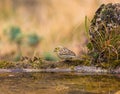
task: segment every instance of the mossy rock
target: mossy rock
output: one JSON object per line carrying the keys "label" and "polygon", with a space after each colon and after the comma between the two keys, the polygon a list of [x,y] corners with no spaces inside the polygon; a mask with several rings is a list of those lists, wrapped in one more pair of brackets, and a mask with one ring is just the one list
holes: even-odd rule
{"label": "mossy rock", "polygon": [[15,64],[12,62],[4,61],[0,61],[0,68],[5,69],[11,68],[10,69],[15,67]]}
{"label": "mossy rock", "polygon": [[[109,64],[109,67],[112,66],[110,67],[114,66],[114,61],[118,60],[119,62],[120,58],[120,3],[116,3],[114,4],[110,3],[108,4],[103,4],[99,7],[94,16],[91,22],[91,24],[89,30],[90,38],[90,42],[89,46],[90,44],[92,45],[92,49],[89,50],[89,54],[90,54],[92,58],[92,62],[95,64],[99,64],[104,62]],[[120,65],[120,63],[117,63],[117,65],[115,63],[115,66],[118,66]]]}

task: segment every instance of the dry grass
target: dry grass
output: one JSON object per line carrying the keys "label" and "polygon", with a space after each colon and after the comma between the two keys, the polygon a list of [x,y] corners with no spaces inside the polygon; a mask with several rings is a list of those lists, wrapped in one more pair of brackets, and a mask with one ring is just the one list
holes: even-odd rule
{"label": "dry grass", "polygon": [[[78,54],[79,54],[86,50],[84,47],[85,47],[86,38],[85,37],[84,19],[86,15],[87,15],[90,20],[93,16],[96,10],[99,6],[99,5],[103,3],[114,2],[119,2],[119,0],[16,0],[12,1],[8,0],[0,0],[0,10],[2,11],[0,14],[0,35],[1,41],[0,50],[1,48],[0,54],[10,53],[12,51],[10,50],[15,50],[16,46],[14,44],[11,46],[5,36],[4,36],[2,31],[6,28],[8,28],[12,25],[16,25],[20,27],[21,28],[23,33],[25,34],[33,32],[35,32],[39,35],[43,37],[43,39],[38,48],[37,51],[42,54],[45,52],[51,52],[51,54],[55,46],[59,45],[63,45],[71,49],[77,53]],[[24,46],[23,47],[24,50],[28,50],[28,47]]]}

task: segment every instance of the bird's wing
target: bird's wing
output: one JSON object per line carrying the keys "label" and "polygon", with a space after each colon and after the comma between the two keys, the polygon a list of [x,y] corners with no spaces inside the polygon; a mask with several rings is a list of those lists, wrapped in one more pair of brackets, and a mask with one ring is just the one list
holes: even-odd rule
{"label": "bird's wing", "polygon": [[65,55],[69,55],[76,56],[76,54],[72,51],[64,47],[65,48],[60,49],[60,53],[58,54]]}

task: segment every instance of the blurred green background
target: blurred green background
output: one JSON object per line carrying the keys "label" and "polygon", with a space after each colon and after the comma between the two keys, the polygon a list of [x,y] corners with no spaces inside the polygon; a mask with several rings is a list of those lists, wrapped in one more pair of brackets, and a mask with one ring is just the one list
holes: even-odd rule
{"label": "blurred green background", "polygon": [[85,29],[84,25],[85,17],[86,16],[91,20],[95,13],[95,12],[100,5],[104,3],[108,3],[112,2],[115,3],[120,1],[118,0],[0,0],[0,58],[2,59],[7,58],[11,56],[17,55],[18,56],[22,55],[23,56],[30,56],[30,57],[34,56],[38,56],[43,57],[47,60],[53,60],[56,58],[52,58],[55,56],[53,52],[53,50],[56,46],[61,45],[62,45],[72,50],[78,55],[80,55],[87,52],[87,48],[85,47],[87,42],[87,38],[85,33]]}

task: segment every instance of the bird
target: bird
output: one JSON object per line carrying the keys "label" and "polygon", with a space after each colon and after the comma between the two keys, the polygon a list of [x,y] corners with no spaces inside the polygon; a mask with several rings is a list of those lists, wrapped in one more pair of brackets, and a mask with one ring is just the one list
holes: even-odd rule
{"label": "bird", "polygon": [[59,46],[55,48],[54,51],[60,59],[69,60],[70,60],[76,57],[76,54],[72,51],[67,48],[62,46]]}

